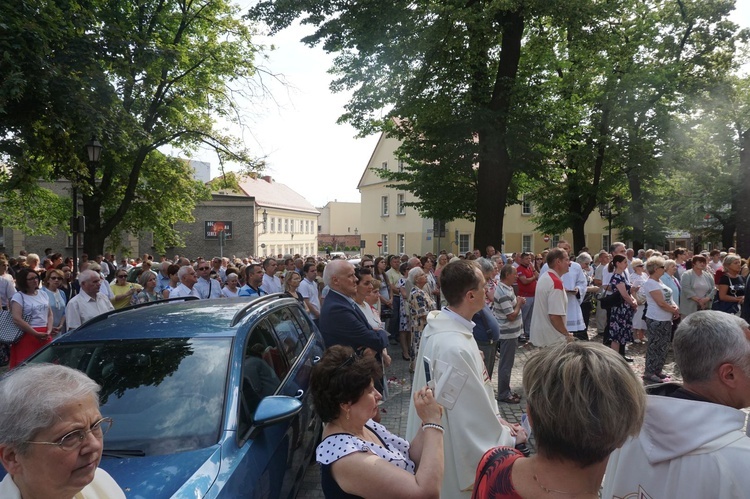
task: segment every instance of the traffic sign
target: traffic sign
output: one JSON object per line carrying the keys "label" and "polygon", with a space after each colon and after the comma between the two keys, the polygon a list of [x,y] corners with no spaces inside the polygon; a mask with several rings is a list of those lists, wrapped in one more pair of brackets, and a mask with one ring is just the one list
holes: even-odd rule
{"label": "traffic sign", "polygon": [[550,240],[550,236],[545,234],[543,238],[544,242],[549,242]]}
{"label": "traffic sign", "polygon": [[383,246],[383,243],[380,239],[378,242],[377,240],[377,245],[379,248]]}

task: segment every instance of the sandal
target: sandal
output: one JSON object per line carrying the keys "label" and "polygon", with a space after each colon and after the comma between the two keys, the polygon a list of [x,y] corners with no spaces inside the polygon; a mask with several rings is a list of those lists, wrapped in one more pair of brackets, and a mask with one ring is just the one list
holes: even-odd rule
{"label": "sandal", "polygon": [[659,384],[671,381],[671,378],[667,377],[662,378],[656,374],[651,374],[647,375],[643,375],[643,381],[649,383],[657,383]]}
{"label": "sandal", "polygon": [[500,399],[499,402],[511,404],[518,404],[520,401],[520,396],[517,394],[512,393],[510,396],[504,399]]}

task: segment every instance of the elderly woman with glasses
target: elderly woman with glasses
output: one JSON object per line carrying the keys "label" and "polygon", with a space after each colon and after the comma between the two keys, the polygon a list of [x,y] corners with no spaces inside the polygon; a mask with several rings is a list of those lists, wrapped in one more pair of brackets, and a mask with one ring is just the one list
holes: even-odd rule
{"label": "elderly woman with glasses", "polygon": [[313,367],[310,384],[314,405],[322,420],[326,423],[316,457],[321,469],[321,487],[326,498],[365,497],[410,498],[414,497],[435,498],[439,497],[444,472],[442,410],[433,397],[432,391],[426,387],[416,391],[414,401],[417,414],[422,422],[422,428],[410,443],[395,435],[373,420],[378,411],[379,394],[372,381],[380,377],[379,366],[373,357],[356,357],[351,347],[333,346],[328,349],[321,360]]}
{"label": "elderly woman with glasses", "polygon": [[[116,272],[116,278],[113,284],[110,285],[111,290],[114,295],[114,298],[110,298],[115,309],[120,309],[130,305],[132,297],[138,293],[143,289],[141,285],[127,281],[128,273],[124,270],[121,269]],[[141,274],[142,275],[146,273],[145,269]]]}
{"label": "elderly woman with glasses", "polygon": [[19,291],[14,294],[11,300],[11,313],[14,322],[24,333],[18,342],[11,346],[9,368],[14,368],[52,340],[53,320],[53,315],[48,296],[45,292],[39,290],[39,275],[36,271],[29,268],[23,268],[16,275],[16,285]]}
{"label": "elderly woman with glasses", "polygon": [[103,449],[102,437],[113,423],[111,419],[102,417],[99,411],[98,394],[100,387],[81,372],[64,366],[47,364],[21,366],[0,381],[0,461],[8,473],[0,483],[0,497],[7,498],[108,499],[124,499],[125,495],[118,485],[105,471],[98,468]]}
{"label": "elderly woman with glasses", "polygon": [[46,273],[42,290],[48,294],[49,301],[53,316],[53,325],[52,334],[57,335],[65,332],[65,311],[67,300],[65,293],[60,288],[65,279],[65,275],[61,270],[55,269],[49,269]]}
{"label": "elderly woman with glasses", "polygon": [[699,310],[710,309],[713,301],[716,289],[713,277],[707,270],[707,259],[701,255],[695,255],[692,260],[692,269],[684,271],[680,277],[680,266],[677,263],[677,272],[680,282],[681,291],[679,299],[679,307],[682,319]]}

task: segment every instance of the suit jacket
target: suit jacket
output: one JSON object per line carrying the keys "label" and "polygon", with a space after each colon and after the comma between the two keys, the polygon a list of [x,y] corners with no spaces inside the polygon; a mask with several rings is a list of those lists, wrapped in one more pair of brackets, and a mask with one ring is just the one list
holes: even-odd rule
{"label": "suit jacket", "polygon": [[355,306],[339,293],[332,290],[327,295],[321,310],[319,325],[326,347],[337,345],[350,346],[356,351],[366,348],[371,348],[379,353],[388,345],[388,339],[384,330],[373,330],[365,316],[359,308]]}

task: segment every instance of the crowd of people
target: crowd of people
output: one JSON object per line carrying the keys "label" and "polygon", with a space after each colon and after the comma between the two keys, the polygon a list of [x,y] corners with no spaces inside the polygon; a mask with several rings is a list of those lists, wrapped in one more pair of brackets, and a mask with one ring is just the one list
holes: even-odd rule
{"label": "crowd of people", "polygon": [[[526,251],[504,256],[489,246],[483,256],[478,250],[465,254],[363,256],[359,261],[295,256],[257,260],[220,258],[190,260],[180,256],[156,262],[150,255],[117,264],[113,255],[82,259],[78,276],[59,254],[0,260],[0,297],[24,335],[9,351],[11,369],[64,331],[74,329],[97,315],[128,306],[164,300],[243,298],[280,293],[298,301],[321,331],[327,351],[311,372],[311,389],[316,410],[326,424],[317,454],[325,497],[442,497],[446,498],[591,497],[624,497],[642,490],[654,497],[689,497],[671,491],[706,490],[706,474],[723,487],[710,489],[717,497],[744,497],[750,485],[740,466],[716,466],[717,458],[737,464],[748,458],[750,441],[743,431],[744,413],[737,410],[750,406],[750,332],[744,295],[747,264],[733,250],[693,255],[681,248],[668,253],[650,250],[635,252],[619,242],[593,256],[584,248],[575,255],[566,240],[538,255]],[[379,404],[388,396],[386,372],[394,361],[389,351],[396,347],[413,375],[406,436],[397,436],[380,424]],[[517,349],[534,347],[524,368],[522,385],[529,425],[511,424],[500,417],[499,404],[519,404],[524,397],[511,388],[510,377]],[[630,367],[626,346],[646,342],[646,368],[641,381]],[[675,384],[664,368],[670,346],[686,383]],[[92,405],[92,431],[106,428],[106,422]],[[681,433],[682,421],[691,410],[690,424],[706,431]],[[0,441],[0,449],[29,452],[15,441]],[[528,448],[529,431],[535,435],[535,454]],[[491,383],[497,371],[497,391]]]}

